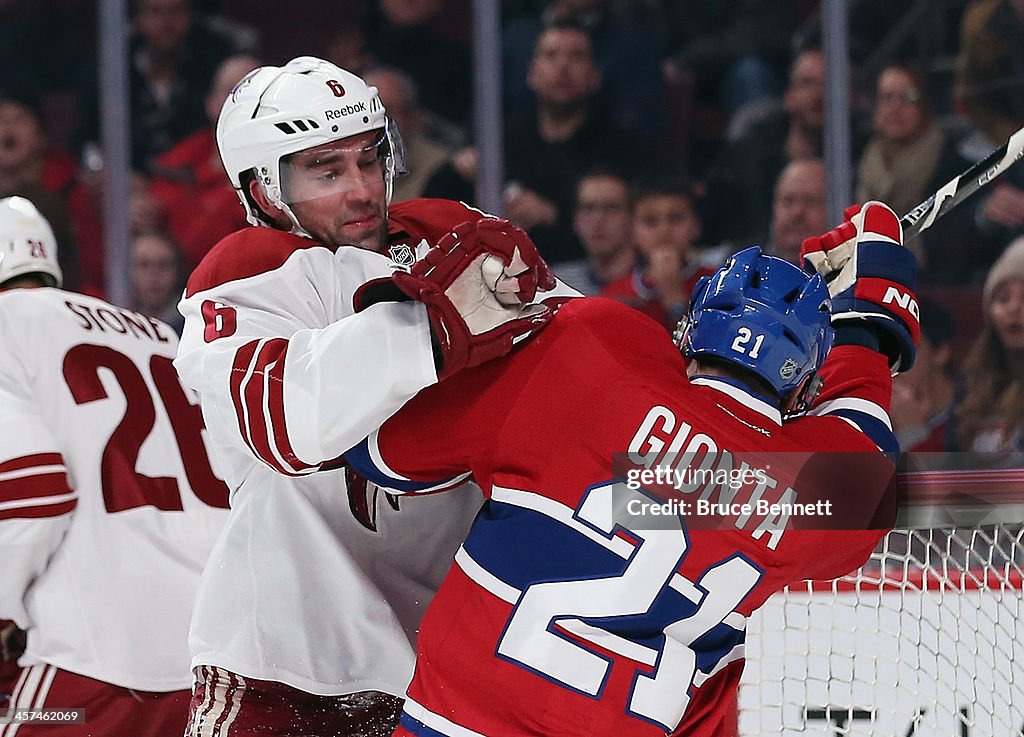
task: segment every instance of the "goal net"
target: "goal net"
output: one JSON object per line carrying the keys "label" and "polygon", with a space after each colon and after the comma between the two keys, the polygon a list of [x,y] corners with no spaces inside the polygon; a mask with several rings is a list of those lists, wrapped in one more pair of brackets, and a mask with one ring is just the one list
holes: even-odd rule
{"label": "goal net", "polygon": [[907,498],[896,529],[887,536],[863,568],[848,576],[830,582],[803,582],[772,597],[748,622],[746,664],[739,695],[739,735],[836,735],[903,737],[1017,737],[1024,735],[1024,610],[1021,587],[1024,567],[1024,469],[1004,471],[948,471],[907,473]]}

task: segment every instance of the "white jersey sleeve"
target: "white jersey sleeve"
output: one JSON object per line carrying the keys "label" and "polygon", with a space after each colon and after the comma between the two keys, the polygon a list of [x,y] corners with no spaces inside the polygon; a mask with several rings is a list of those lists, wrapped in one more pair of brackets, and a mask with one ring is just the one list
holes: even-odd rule
{"label": "white jersey sleeve", "polygon": [[29,379],[11,350],[0,353],[0,468],[0,560],[4,560],[4,572],[0,579],[0,619],[10,619],[26,630],[33,624],[24,605],[24,597],[32,582],[41,575],[67,529],[77,502],[77,494],[68,484],[66,467],[56,439],[46,426],[28,393]]}
{"label": "white jersey sleeve", "polygon": [[197,401],[178,382],[171,363],[178,340],[168,325],[92,298],[52,289],[33,289],[0,293],[0,470],[0,618],[11,618],[28,630],[28,645],[21,664],[45,663],[124,687],[155,692],[188,688],[187,627],[202,567],[226,515],[227,488],[209,467]]}
{"label": "white jersey sleeve", "polygon": [[366,280],[391,274],[391,262],[384,256],[354,248],[329,249],[321,246],[295,249],[296,236],[252,228],[237,235],[251,239],[252,243],[236,243],[237,250],[255,249],[254,258],[263,265],[269,258],[272,267],[253,274],[249,262],[225,267],[230,276],[195,274],[180,308],[186,319],[181,346],[175,365],[185,382],[199,391],[208,420],[215,414],[221,443],[230,437],[233,444],[286,476],[314,472],[366,436],[420,389],[437,381],[425,308],[419,303],[383,303],[354,315],[351,297]]}
{"label": "white jersey sleeve", "polygon": [[77,494],[68,484],[66,467],[56,439],[46,426],[27,393],[28,378],[10,350],[0,353],[0,449],[0,531],[0,558],[3,562],[3,574],[0,578],[0,619],[12,619],[23,629],[29,629],[33,624],[24,603],[25,596],[32,583],[44,572],[47,564],[68,529],[77,500]]}

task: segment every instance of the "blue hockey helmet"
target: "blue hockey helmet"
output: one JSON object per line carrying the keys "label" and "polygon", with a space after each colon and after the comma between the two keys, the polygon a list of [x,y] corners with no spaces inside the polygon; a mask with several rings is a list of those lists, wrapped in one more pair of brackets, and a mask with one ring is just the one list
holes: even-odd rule
{"label": "blue hockey helmet", "polygon": [[758,246],[753,246],[736,253],[718,272],[699,281],[691,296],[689,313],[679,333],[679,346],[686,357],[713,358],[728,362],[751,372],[768,384],[790,408],[799,411],[812,400],[817,391],[816,374],[832,344],[829,293],[821,275],[810,276],[795,265],[780,258],[763,254]]}

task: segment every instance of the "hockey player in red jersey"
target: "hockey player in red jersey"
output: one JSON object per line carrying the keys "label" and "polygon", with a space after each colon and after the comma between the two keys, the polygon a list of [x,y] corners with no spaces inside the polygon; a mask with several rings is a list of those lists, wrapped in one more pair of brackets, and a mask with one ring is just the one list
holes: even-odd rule
{"label": "hockey player in red jersey", "polygon": [[[0,443],[0,618],[14,620],[28,635],[19,662],[23,667],[11,697],[12,719],[0,724],[0,736],[9,737],[59,733],[68,737],[180,737],[187,721],[191,676],[187,648],[189,620],[203,566],[226,517],[228,489],[211,468],[196,399],[180,385],[172,365],[178,337],[164,322],[62,289],[53,230],[28,200],[13,196],[0,202]],[[65,724],[71,706],[84,709],[84,720]],[[31,718],[31,711],[53,709],[49,715]]]}
{"label": "hockey player in red jersey", "polygon": [[[189,734],[240,737],[267,733],[367,737],[391,734],[415,662],[412,644],[424,609],[439,584],[481,501],[473,490],[397,503],[342,466],[340,456],[424,387],[457,370],[511,350],[513,342],[545,324],[548,308],[481,309],[481,298],[501,307],[481,282],[482,269],[469,270],[465,301],[434,326],[422,304],[381,304],[355,315],[352,298],[362,283],[408,266],[446,233],[466,220],[498,221],[457,202],[416,199],[388,208],[392,182],[403,170],[402,143],[373,86],[326,61],[302,56],[281,67],[261,67],[244,77],[223,105],[217,128],[218,150],[251,224],[216,244],[191,276],[181,306],[186,322],[176,366],[184,381],[198,391],[212,441],[232,491],[230,516],[205,572],[194,613],[189,645],[196,677]],[[495,279],[529,277],[534,285],[549,286],[547,270],[529,242],[492,258]],[[453,279],[470,265],[454,264]],[[488,259],[485,246],[475,264]]]}
{"label": "hockey player in red jersey", "polygon": [[[914,258],[901,244],[900,222],[886,206],[872,202],[848,224],[804,245],[808,259],[823,275],[810,276],[786,261],[747,248],[695,288],[679,351],[652,321],[613,302],[591,298],[569,301],[541,333],[509,358],[471,369],[422,392],[346,457],[378,484],[409,494],[470,470],[487,500],[423,622],[415,672],[396,736],[600,737],[725,734],[742,667],[745,620],[773,593],[796,580],[839,577],[863,563],[880,538],[891,506],[892,453],[896,448],[887,413],[891,391],[891,371],[912,364],[917,336]],[[736,485],[715,476],[672,484],[676,498],[652,492],[641,472],[688,471],[706,463],[716,471],[748,471]],[[416,268],[393,279],[407,295],[434,302],[430,270]],[[700,500],[730,507],[705,519],[695,508]],[[643,515],[643,509],[678,501],[675,512]],[[818,462],[829,450],[855,464]],[[612,466],[617,452],[630,461],[622,474]]]}

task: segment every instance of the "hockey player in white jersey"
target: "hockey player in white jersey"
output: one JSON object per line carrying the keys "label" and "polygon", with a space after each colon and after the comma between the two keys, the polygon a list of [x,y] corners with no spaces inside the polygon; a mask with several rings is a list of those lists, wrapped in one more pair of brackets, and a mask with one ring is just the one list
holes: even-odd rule
{"label": "hockey player in white jersey", "polygon": [[[217,130],[219,153],[252,225],[220,241],[191,276],[180,308],[187,319],[176,365],[184,381],[198,391],[211,438],[232,490],[230,517],[204,575],[190,636],[195,682],[189,736],[243,737],[272,733],[332,737],[390,735],[415,661],[411,644],[422,615],[480,505],[473,490],[391,503],[340,464],[340,456],[424,387],[459,368],[510,351],[515,338],[531,333],[546,319],[542,308],[509,319],[510,311],[478,311],[468,324],[457,310],[434,328],[422,303],[381,303],[357,313],[354,299],[359,286],[405,265],[459,224],[488,217],[462,204],[445,200],[413,200],[388,208],[392,181],[404,167],[400,140],[373,87],[329,62],[303,56],[282,67],[261,67],[242,80],[222,107]],[[504,259],[506,273],[548,274],[531,243],[514,265]]]}
{"label": "hockey player in white jersey", "polygon": [[205,447],[202,418],[194,395],[182,388],[172,366],[178,338],[167,324],[96,299],[62,290],[54,237],[48,224],[28,200],[16,197],[0,200],[0,438],[0,618],[13,620],[29,634],[11,704],[21,716],[0,727],[2,737],[55,733],[52,718],[28,721],[29,709],[79,707],[85,709],[85,723],[61,724],[60,734],[70,737],[180,737],[186,724],[191,676],[186,645],[190,614],[203,565],[226,516],[227,488],[212,470]]}

